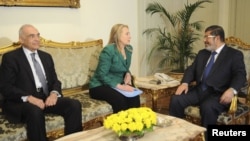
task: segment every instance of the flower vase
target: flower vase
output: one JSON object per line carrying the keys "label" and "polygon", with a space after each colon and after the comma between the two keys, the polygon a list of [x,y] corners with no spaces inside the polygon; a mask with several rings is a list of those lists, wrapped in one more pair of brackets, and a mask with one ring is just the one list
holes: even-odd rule
{"label": "flower vase", "polygon": [[123,135],[119,136],[119,139],[122,141],[136,141],[138,139],[143,137],[145,135],[143,134],[139,134],[141,135],[136,134],[132,134],[130,135]]}

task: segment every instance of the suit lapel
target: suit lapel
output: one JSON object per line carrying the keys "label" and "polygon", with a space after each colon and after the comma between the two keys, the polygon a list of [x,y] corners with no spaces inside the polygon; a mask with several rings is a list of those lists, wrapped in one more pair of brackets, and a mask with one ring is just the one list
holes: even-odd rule
{"label": "suit lapel", "polygon": [[209,52],[208,50],[207,53],[206,53],[202,63],[203,63],[202,68],[204,68],[204,70],[206,66],[209,58],[211,54],[210,50]]}
{"label": "suit lapel", "polygon": [[22,48],[19,48],[19,52],[20,60],[22,60],[23,66],[26,71],[27,71],[28,75],[33,82],[35,83],[35,82],[32,70],[27,58]]}
{"label": "suit lapel", "polygon": [[[115,47],[115,51],[116,51],[118,55],[120,60],[122,61],[119,61],[123,63],[121,64],[127,69],[128,68],[127,65],[126,61],[123,57],[122,55],[118,50],[116,46]],[[126,55],[128,57],[127,54],[127,52]],[[126,50],[124,51],[126,52]],[[129,58],[127,58],[127,59],[128,59]]]}
{"label": "suit lapel", "polygon": [[201,71],[197,72],[200,74],[198,75],[200,79],[201,80],[203,76],[204,71],[206,67],[206,65],[210,56],[211,53],[209,53],[211,52],[206,50],[206,54],[205,52],[202,56],[205,56],[200,58],[202,58],[201,63],[202,63],[199,69],[197,69]]}
{"label": "suit lapel", "polygon": [[[125,49],[126,55],[127,56],[126,61],[126,68],[128,69],[130,67],[131,60],[132,56],[131,58],[132,54],[132,47],[131,46],[127,46]],[[130,49],[129,50],[129,48],[130,48]],[[129,71],[130,70],[128,70],[128,71]]]}
{"label": "suit lapel", "polygon": [[223,61],[226,61],[224,59],[227,54],[226,51],[227,53],[227,48],[228,47],[224,46],[216,60],[212,68],[211,69],[210,74],[208,75],[213,75],[215,70],[220,66],[222,65]]}

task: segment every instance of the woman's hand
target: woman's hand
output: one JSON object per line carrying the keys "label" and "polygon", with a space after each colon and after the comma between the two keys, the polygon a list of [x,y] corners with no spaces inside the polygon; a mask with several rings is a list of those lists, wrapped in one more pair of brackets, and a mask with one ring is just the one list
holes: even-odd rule
{"label": "woman's hand", "polygon": [[132,78],[130,73],[128,71],[125,75],[124,80],[124,84],[127,85],[131,85],[131,79],[132,81],[131,77]]}
{"label": "woman's hand", "polygon": [[122,90],[131,92],[134,91],[134,87],[133,87],[129,85],[123,84],[124,85],[119,84],[118,83],[117,88]]}

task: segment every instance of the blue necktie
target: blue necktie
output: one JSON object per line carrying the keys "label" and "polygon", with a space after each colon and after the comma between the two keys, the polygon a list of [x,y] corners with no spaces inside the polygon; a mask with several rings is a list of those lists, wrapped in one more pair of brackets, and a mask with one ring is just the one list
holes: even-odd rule
{"label": "blue necktie", "polygon": [[44,92],[47,96],[48,94],[48,88],[46,79],[44,74],[43,73],[42,69],[40,65],[35,58],[35,53],[31,53],[31,55],[34,66],[36,73],[42,85],[43,90],[43,94]]}
{"label": "blue necktie", "polygon": [[209,61],[203,73],[202,84],[202,90],[203,90],[207,89],[206,80],[209,73],[214,63],[214,58],[217,53],[217,51],[216,53],[215,51],[211,53],[211,56]]}

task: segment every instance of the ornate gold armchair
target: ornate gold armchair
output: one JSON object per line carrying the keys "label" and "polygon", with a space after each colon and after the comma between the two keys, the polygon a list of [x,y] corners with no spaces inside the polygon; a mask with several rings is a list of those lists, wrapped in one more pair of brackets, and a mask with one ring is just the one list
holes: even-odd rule
{"label": "ornate gold armchair", "polygon": [[[226,38],[226,44],[234,48],[238,49],[242,51],[244,55],[244,59],[246,67],[247,73],[248,83],[247,81],[245,87],[242,88],[238,95],[233,98],[229,111],[221,113],[218,118],[217,120],[218,124],[230,125],[231,124],[249,124],[250,116],[250,66],[250,45],[243,42],[238,38],[232,37],[228,37],[230,38]],[[193,123],[200,125],[200,114],[199,107],[197,106],[190,106],[185,109],[186,120],[187,120]]]}

